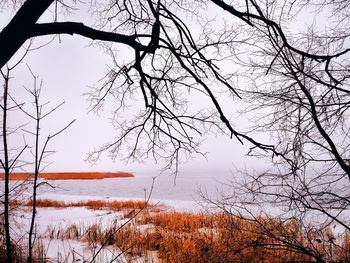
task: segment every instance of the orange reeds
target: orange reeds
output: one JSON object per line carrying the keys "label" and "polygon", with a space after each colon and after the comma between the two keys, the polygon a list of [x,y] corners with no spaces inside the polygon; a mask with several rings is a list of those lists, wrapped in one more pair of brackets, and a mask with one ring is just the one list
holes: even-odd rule
{"label": "orange reeds", "polygon": [[[147,202],[143,201],[112,201],[94,200],[82,201],[66,203],[66,202],[59,201],[47,199],[36,199],[36,207],[51,207],[56,208],[79,207],[84,207],[95,210],[106,209],[116,211],[120,211],[126,209],[143,209],[150,206]],[[23,203],[24,206],[32,206],[32,201],[30,198],[27,202]],[[20,203],[16,202],[17,206]]]}
{"label": "orange reeds", "polygon": [[142,209],[148,207],[148,206],[147,202],[143,201],[107,201],[97,200],[94,200],[90,201],[82,201],[74,203],[73,203],[69,206],[83,206],[92,209],[107,209],[111,210],[118,211],[125,209]]}
{"label": "orange reeds", "polygon": [[[37,199],[36,202],[36,207],[48,207],[63,208],[67,207],[66,203],[54,200],[44,199]],[[28,206],[32,206],[33,204],[33,203],[32,199],[30,199],[23,205]]]}
{"label": "orange reeds", "polygon": [[[103,244],[125,252],[125,256],[131,261],[137,258],[147,258],[152,250],[158,262],[267,262],[271,263],[284,262],[310,262],[314,260],[310,254],[311,249],[316,249],[320,255],[325,254],[331,251],[336,262],[346,262],[350,254],[350,239],[348,233],[335,237],[329,228],[314,233],[315,237],[304,231],[299,220],[283,220],[279,218],[258,217],[253,220],[249,220],[224,213],[192,213],[171,211],[152,209],[153,207],[142,201],[114,201],[108,202],[99,200],[68,203],[38,199],[38,206],[45,207],[53,206],[59,208],[77,206],[82,206],[93,209],[108,209],[120,211],[133,211],[137,209],[147,208],[135,218],[126,225],[120,228],[120,224],[116,223],[121,217],[117,218],[108,226],[97,223],[90,225],[71,225],[63,229],[57,229],[56,236],[65,239],[75,239],[85,242],[90,246],[94,247],[98,244]],[[319,243],[319,238],[323,238],[323,242]]]}
{"label": "orange reeds", "polygon": [[[134,177],[133,173],[123,172],[111,173],[89,172],[63,172],[59,173],[40,173],[38,177],[41,179],[50,180],[90,180],[95,179],[116,178],[123,178]],[[34,175],[30,173],[12,173],[11,172],[9,180],[25,180],[32,179]]]}
{"label": "orange reeds", "polygon": [[158,227],[172,231],[176,231],[189,232],[194,231],[200,228],[207,227],[211,222],[209,215],[200,214],[196,214],[187,212],[166,211],[154,214],[149,214],[139,219],[139,223],[144,224],[152,224]]}
{"label": "orange reeds", "polygon": [[[208,214],[202,213],[194,214],[178,212],[163,212],[158,213],[141,213],[139,220],[133,221],[119,229],[114,223],[109,228],[98,224],[94,224],[90,226],[68,226],[66,231],[60,231],[61,234],[69,232],[68,238],[75,238],[87,242],[90,246],[94,246],[98,243],[103,244],[107,244],[125,252],[126,256],[131,260],[141,257],[147,257],[150,250],[156,252],[157,262],[269,262],[273,263],[289,261],[310,261],[310,257],[296,252],[287,252],[282,246],[269,250],[267,247],[260,245],[253,246],[258,236],[252,232],[244,232],[239,229],[254,228],[250,221],[240,220],[236,220],[233,228],[224,223],[225,218],[220,214]],[[272,239],[266,239],[266,244],[274,243]],[[173,225],[177,219],[182,223]],[[148,227],[139,227],[146,223]]]}

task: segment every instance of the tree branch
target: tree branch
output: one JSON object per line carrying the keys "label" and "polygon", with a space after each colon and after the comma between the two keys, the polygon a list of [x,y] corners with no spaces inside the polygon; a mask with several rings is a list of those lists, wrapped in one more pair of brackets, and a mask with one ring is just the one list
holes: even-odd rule
{"label": "tree branch", "polygon": [[30,32],[31,28],[48,8],[52,4],[53,0],[26,0],[13,18],[8,24],[0,33],[0,69],[4,66],[16,52],[24,43],[28,38],[28,32]]}
{"label": "tree branch", "polygon": [[37,24],[33,25],[29,33],[28,32],[28,37],[32,37],[48,35],[57,34],[71,34],[69,35],[77,34],[89,38],[93,40],[98,40],[107,41],[125,44],[139,50],[146,51],[147,47],[135,41],[137,35],[126,35],[98,30],[92,28],[84,25],[83,23],[73,22],[58,22],[56,23],[47,23]]}

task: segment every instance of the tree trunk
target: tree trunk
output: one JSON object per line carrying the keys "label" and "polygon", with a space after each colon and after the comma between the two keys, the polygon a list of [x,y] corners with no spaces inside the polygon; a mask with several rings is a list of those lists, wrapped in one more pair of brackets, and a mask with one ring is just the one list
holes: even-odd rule
{"label": "tree trunk", "polygon": [[2,129],[4,156],[4,162],[2,164],[4,171],[4,219],[5,231],[6,253],[6,258],[8,263],[12,263],[12,256],[11,239],[10,235],[9,214],[9,176],[10,172],[9,165],[8,151],[7,138],[7,113],[8,111],[7,106],[8,90],[8,86],[9,76],[8,73],[5,77],[4,91],[3,96],[3,116],[2,123],[3,129]]}
{"label": "tree trunk", "polygon": [[45,11],[52,4],[53,0],[27,0],[18,11],[11,21],[9,23],[0,33],[0,68],[2,68],[11,58],[16,52],[25,42],[29,37],[31,28]]}

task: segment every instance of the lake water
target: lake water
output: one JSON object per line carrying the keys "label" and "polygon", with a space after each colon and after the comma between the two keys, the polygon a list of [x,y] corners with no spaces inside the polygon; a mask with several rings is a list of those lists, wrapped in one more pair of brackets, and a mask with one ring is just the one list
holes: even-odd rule
{"label": "lake water", "polygon": [[199,189],[205,190],[208,195],[214,196],[218,187],[219,189],[222,182],[226,182],[231,179],[233,175],[230,170],[224,171],[207,171],[193,170],[185,172],[181,172],[177,176],[164,174],[159,175],[157,172],[134,172],[135,177],[129,178],[117,178],[97,180],[60,180],[48,181],[55,188],[47,187],[41,187],[39,192],[41,197],[48,197],[62,200],[80,197],[86,199],[106,198],[113,199],[143,199],[149,195],[152,189],[151,200],[156,202],[160,202],[178,209],[198,210],[198,203],[201,199],[198,193]]}

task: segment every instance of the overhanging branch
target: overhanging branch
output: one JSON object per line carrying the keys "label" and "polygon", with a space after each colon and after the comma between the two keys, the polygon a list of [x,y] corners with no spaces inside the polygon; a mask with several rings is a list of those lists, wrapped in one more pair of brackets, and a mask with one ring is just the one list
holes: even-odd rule
{"label": "overhanging branch", "polygon": [[32,28],[27,37],[32,37],[48,35],[57,34],[69,34],[71,35],[76,34],[95,40],[109,41],[111,42],[122,43],[142,51],[146,51],[148,47],[141,44],[135,40],[138,35],[126,35],[98,30],[92,28],[84,25],[83,23],[73,22],[60,22],[56,23],[49,23],[35,24]]}
{"label": "overhanging branch", "polygon": [[16,14],[8,24],[0,33],[0,69],[4,66],[16,52],[24,43],[28,38],[28,33],[30,29],[37,21],[45,11],[52,4],[53,0],[26,0]]}

